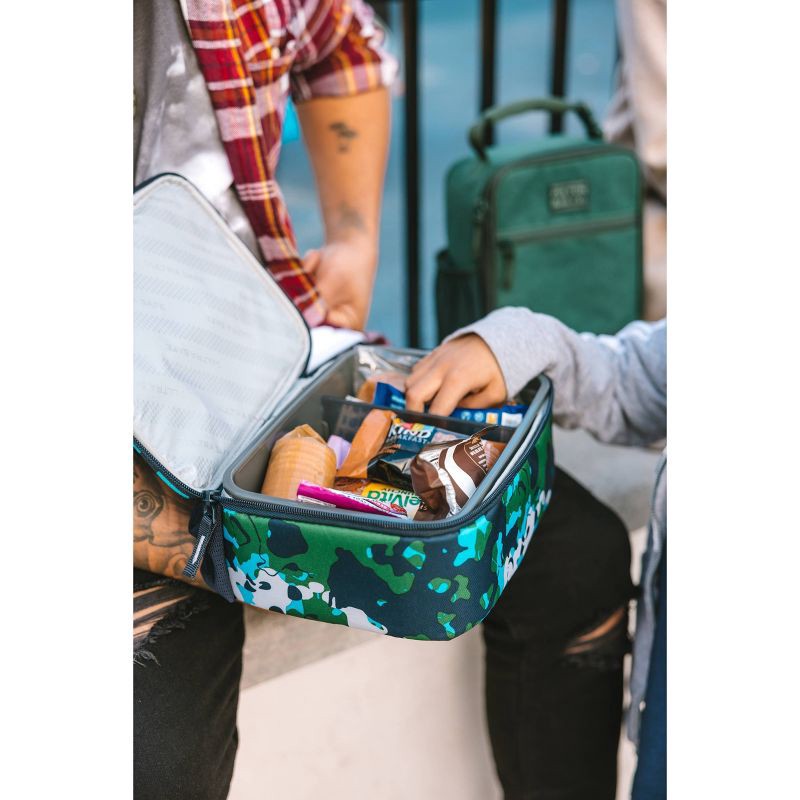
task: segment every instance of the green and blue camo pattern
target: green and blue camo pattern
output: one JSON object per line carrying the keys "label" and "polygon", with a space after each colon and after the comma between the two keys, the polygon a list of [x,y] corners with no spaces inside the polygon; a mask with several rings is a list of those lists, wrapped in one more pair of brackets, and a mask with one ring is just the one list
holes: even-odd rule
{"label": "green and blue camo pattern", "polygon": [[469,525],[429,537],[400,536],[327,525],[291,522],[225,509],[223,517],[226,559],[234,594],[244,603],[294,616],[348,626],[398,637],[425,640],[449,640],[471,629],[488,614],[519,565],[550,498],[554,471],[550,421],[503,494],[484,514]]}

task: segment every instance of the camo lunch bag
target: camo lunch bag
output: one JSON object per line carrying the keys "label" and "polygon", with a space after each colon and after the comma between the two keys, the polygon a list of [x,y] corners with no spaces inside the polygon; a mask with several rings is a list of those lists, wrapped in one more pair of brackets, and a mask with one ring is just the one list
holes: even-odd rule
{"label": "camo lunch bag", "polygon": [[[552,386],[544,375],[534,380],[522,394],[529,407],[518,427],[497,429],[507,447],[460,513],[435,522],[417,522],[279,500],[259,494],[272,444],[297,424],[308,423],[326,437],[334,421],[331,416],[354,391],[355,365],[364,346],[355,332],[337,332],[339,351],[318,365],[322,332],[309,331],[301,315],[254,256],[195,187],[181,176],[165,173],[143,184],[134,194],[134,447],[171,491],[197,502],[191,530],[197,542],[187,567],[189,576],[200,569],[207,584],[224,598],[286,614],[410,639],[447,640],[466,632],[487,616],[518,568],[550,499],[554,471],[551,429]],[[453,427],[455,420],[418,414],[413,418]],[[385,353],[418,359],[425,352],[385,348]]]}

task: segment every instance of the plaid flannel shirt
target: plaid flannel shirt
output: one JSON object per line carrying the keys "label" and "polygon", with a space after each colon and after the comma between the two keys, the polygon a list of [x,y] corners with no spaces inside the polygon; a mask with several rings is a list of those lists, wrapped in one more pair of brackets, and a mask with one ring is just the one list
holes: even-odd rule
{"label": "plaid flannel shirt", "polygon": [[311,276],[304,271],[284,200],[275,178],[287,97],[299,102],[322,96],[346,96],[390,85],[396,71],[396,62],[381,48],[385,35],[362,0],[186,0],[185,9],[192,43],[214,107],[220,134],[231,166],[236,191],[271,274],[313,327],[324,321],[326,311]]}

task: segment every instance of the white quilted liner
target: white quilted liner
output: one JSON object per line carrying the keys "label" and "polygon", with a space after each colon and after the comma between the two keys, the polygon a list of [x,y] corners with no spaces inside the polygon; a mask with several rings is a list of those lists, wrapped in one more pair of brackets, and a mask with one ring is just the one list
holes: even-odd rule
{"label": "white quilted liner", "polygon": [[163,175],[141,189],[134,196],[134,436],[168,471],[198,492],[219,487],[226,464],[247,444],[304,370],[310,351],[310,334],[299,312],[258,261],[193,185],[178,176]]}

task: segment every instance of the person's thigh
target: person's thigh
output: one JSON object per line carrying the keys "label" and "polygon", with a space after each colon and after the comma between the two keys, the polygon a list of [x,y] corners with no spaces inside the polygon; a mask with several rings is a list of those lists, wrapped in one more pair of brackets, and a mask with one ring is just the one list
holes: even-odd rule
{"label": "person's thigh", "polygon": [[498,773],[507,798],[613,798],[616,780],[616,757],[622,710],[622,665],[627,646],[627,607],[633,591],[630,575],[630,546],[627,531],[620,518],[562,470],[557,470],[552,501],[531,541],[525,559],[484,624],[486,651],[486,700],[490,735]]}
{"label": "person's thigh", "polygon": [[183,800],[215,800],[227,797],[238,743],[236,721],[244,635],[242,605],[229,603],[210,593],[195,589],[198,594],[198,608],[175,626],[171,622],[146,645],[153,658],[134,665],[134,795],[137,800]]}

